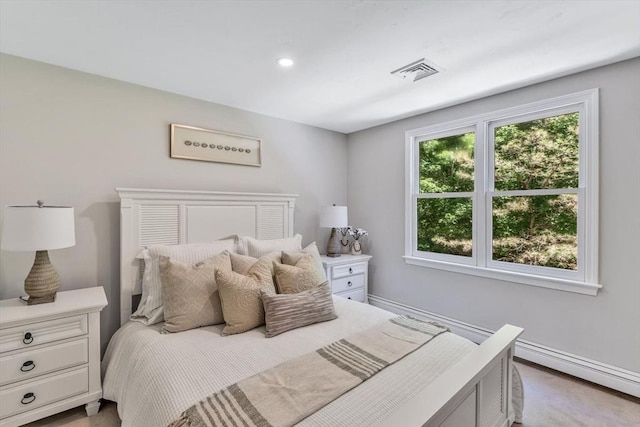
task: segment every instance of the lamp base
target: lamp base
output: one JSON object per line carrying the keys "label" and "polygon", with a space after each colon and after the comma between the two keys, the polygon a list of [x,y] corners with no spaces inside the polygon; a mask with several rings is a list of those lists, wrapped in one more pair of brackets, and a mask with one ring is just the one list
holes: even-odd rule
{"label": "lamp base", "polygon": [[56,293],[60,286],[60,277],[51,263],[48,254],[47,250],[40,250],[36,252],[34,263],[29,274],[25,280],[24,287],[25,291],[29,296],[28,305],[33,305],[54,302],[56,297]]}
{"label": "lamp base", "polygon": [[32,305],[55,302],[57,294],[58,293],[55,293],[50,295],[42,297],[30,297],[26,300],[27,304],[28,305]]}
{"label": "lamp base", "polygon": [[332,228],[331,234],[328,242],[327,249],[327,257],[341,257],[341,245],[340,240],[338,237],[338,233],[336,232],[336,228]]}

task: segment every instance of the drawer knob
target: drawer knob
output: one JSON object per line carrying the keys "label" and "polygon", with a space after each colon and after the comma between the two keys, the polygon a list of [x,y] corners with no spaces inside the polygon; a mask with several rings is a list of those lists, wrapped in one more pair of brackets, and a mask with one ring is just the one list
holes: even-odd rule
{"label": "drawer knob", "polygon": [[32,403],[36,398],[35,394],[31,392],[27,393],[26,393],[21,400],[21,403],[25,405]]}
{"label": "drawer knob", "polygon": [[349,273],[352,274],[353,272],[353,268],[350,267],[349,269]]}
{"label": "drawer knob", "polygon": [[353,285],[351,281],[348,281],[347,284],[348,287],[351,287]]}
{"label": "drawer knob", "polygon": [[30,332],[26,332],[28,333],[25,333],[23,340],[22,340],[24,344],[29,344],[33,342],[33,336]]}
{"label": "drawer knob", "polygon": [[23,372],[28,372],[32,370],[36,367],[35,363],[33,361],[29,360],[29,361],[24,362],[20,369]]}

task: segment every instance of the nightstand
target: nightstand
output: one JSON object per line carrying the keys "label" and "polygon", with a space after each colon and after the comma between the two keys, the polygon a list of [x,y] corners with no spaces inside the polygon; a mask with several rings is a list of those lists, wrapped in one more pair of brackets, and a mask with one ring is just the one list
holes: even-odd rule
{"label": "nightstand", "polygon": [[0,402],[0,427],[18,426],[85,404],[89,417],[98,412],[102,395],[100,361],[100,312],[108,303],[102,286],[77,290],[58,292],[55,302],[28,306],[17,298],[0,301]]}
{"label": "nightstand", "polygon": [[366,303],[368,300],[368,262],[372,257],[369,255],[354,255],[344,254],[339,257],[333,257],[321,256],[323,266],[333,294],[349,299]]}

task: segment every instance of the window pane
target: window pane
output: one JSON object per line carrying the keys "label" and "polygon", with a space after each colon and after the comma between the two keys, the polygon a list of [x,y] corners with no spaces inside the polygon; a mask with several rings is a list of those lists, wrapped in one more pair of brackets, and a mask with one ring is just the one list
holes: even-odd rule
{"label": "window pane", "polygon": [[474,191],[474,152],[475,134],[472,132],[463,134],[419,142],[419,193],[457,192]]}
{"label": "window pane", "polygon": [[577,270],[577,196],[573,194],[541,196],[493,197],[493,260],[516,263],[573,270]]}
{"label": "window pane", "polygon": [[417,244],[418,250],[423,251],[472,257],[472,198],[431,198],[429,199],[418,199],[417,203],[418,215],[418,240]]}
{"label": "window pane", "polygon": [[578,121],[579,117],[578,112],[504,126],[495,128],[495,190],[508,190],[547,189],[554,188],[578,188]]}

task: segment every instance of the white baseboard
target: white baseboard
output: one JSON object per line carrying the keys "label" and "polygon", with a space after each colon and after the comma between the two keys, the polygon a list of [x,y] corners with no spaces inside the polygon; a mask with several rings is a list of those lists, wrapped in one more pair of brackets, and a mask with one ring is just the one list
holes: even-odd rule
{"label": "white baseboard", "polygon": [[[519,339],[516,344],[515,356],[571,375],[640,398],[640,373],[631,371],[592,360],[556,349],[524,340]],[[397,314],[409,314],[436,321],[447,326],[455,333],[477,343],[481,342],[494,332],[490,330],[439,315],[414,307],[373,295],[369,295],[369,304]]]}

